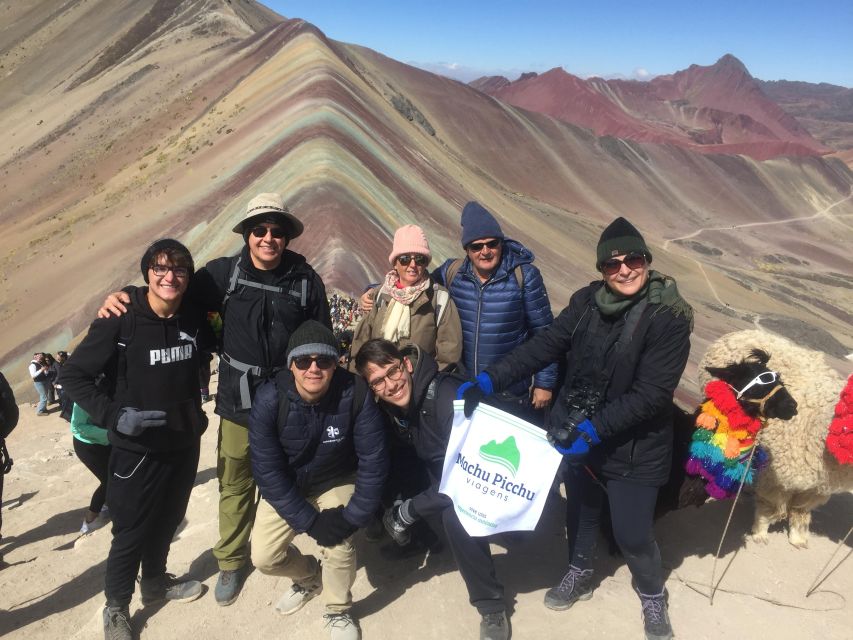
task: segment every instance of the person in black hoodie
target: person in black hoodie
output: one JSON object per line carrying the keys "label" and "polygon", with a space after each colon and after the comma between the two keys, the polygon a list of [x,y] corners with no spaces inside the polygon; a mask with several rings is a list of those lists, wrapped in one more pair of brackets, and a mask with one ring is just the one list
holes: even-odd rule
{"label": "person in black hoodie", "polygon": [[[196,273],[187,294],[188,298],[209,312],[219,313],[222,320],[219,375],[215,411],[221,418],[218,437],[217,475],[219,482],[219,540],[213,549],[220,571],[214,593],[217,604],[227,607],[238,598],[249,557],[248,544],[258,503],[257,492],[249,461],[248,424],[254,394],[261,384],[286,368],[287,347],[290,336],[303,321],[312,319],[332,328],[324,283],[303,256],[287,249],[288,243],[303,233],[303,225],[286,207],[280,194],[263,192],[249,201],[244,219],[232,229],[242,235],[245,245],[238,255],[213,259]],[[124,313],[129,299],[127,290],[109,295],[99,313],[100,317]]]}
{"label": "person in black hoodie", "polygon": [[[469,600],[481,615],[480,640],[505,640],[509,633],[503,585],[496,579],[488,538],[470,536],[463,527],[449,498],[438,492],[454,414],[453,403],[461,379],[451,373],[439,373],[435,359],[416,345],[408,345],[401,350],[389,341],[379,338],[365,342],[355,359],[356,369],[367,381],[392,423],[391,429],[396,446],[392,446],[392,457],[414,448],[414,459],[406,454],[405,463],[410,480],[409,487],[422,485],[418,493],[399,501],[384,513],[383,523],[390,536],[401,546],[408,544],[412,528],[422,519],[441,518],[453,555],[469,593]],[[402,466],[392,459],[392,468]],[[425,476],[427,480],[424,486],[420,479]]]}
{"label": "person in black hoodie", "polygon": [[468,416],[481,398],[550,363],[566,358],[566,376],[550,416],[549,437],[568,462],[566,480],[569,569],[559,584],[545,594],[545,606],[561,611],[592,597],[592,565],[603,499],[609,502],[614,537],[632,573],[633,585],[641,600],[646,640],[664,640],[672,637],[660,552],[654,536],[653,518],[658,489],[668,480],[673,448],[673,395],[688,359],[693,316],[692,307],[679,295],[675,280],[649,268],[652,256],[640,232],[621,216],[604,229],[598,244],[596,266],[603,278],[577,291],[551,327],[533,337],[459,389],[459,395],[466,400],[465,412]]}
{"label": "person in black hoodie", "polygon": [[[141,568],[140,588],[143,606],[167,600],[191,601],[202,594],[200,581],[179,581],[165,570],[171,540],[184,516],[197,471],[200,438],[208,423],[201,407],[198,381],[201,352],[213,341],[204,313],[183,300],[193,269],[193,260],[187,248],[173,239],[161,239],[149,246],[139,264],[147,287],[136,288],[128,315],[95,320],[62,369],[61,380],[67,394],[90,415],[94,423],[107,429],[111,446],[107,502],[113,521],[113,538],[107,561],[105,584],[106,604],[103,614],[105,634],[107,639],[131,639],[129,607],[137,574]],[[94,380],[103,373],[111,383],[97,386]]]}

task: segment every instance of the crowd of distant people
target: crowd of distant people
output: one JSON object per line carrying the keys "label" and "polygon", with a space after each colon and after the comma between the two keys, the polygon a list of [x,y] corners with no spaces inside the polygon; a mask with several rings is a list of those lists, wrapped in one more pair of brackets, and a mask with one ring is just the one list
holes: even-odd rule
{"label": "crowd of distant people", "polygon": [[49,415],[48,406],[56,404],[62,405],[63,395],[62,385],[57,381],[61,369],[68,357],[68,353],[64,351],[58,351],[55,357],[49,352],[35,352],[28,367],[28,371],[38,395],[38,401],[36,411],[36,416],[44,416]]}
{"label": "crowd of distant people", "polygon": [[[216,395],[219,540],[212,547],[219,569],[213,596],[220,607],[234,603],[253,565],[262,574],[291,578],[291,586],[274,604],[279,614],[293,615],[315,596],[322,596],[324,622],[332,640],[360,640],[362,631],[351,610],[356,563],[352,535],[363,528],[369,541],[387,535],[395,546],[412,552],[439,553],[446,538],[480,620],[479,640],[507,640],[509,625],[503,585],[496,574],[488,539],[469,535],[450,499],[438,491],[456,400],[464,400],[466,416],[482,401],[541,427],[565,461],[567,553],[563,578],[544,594],[544,606],[561,611],[593,596],[594,556],[602,502],[609,501],[614,536],[628,564],[641,606],[646,640],[671,639],[667,593],[652,521],[656,497],[667,476],[672,455],[672,396],[688,358],[693,309],[681,298],[673,279],[649,268],[652,256],[640,232],[624,218],[617,218],[601,233],[593,265],[601,278],[577,291],[556,320],[532,251],[505,235],[495,216],[478,202],[467,202],[461,213],[461,258],[451,258],[430,272],[431,248],[422,228],[412,223],[395,230],[386,272],[358,300],[336,293],[327,298],[323,281],[303,257],[287,246],[305,230],[277,193],[254,196],[234,230],[245,243],[237,255],[215,258],[197,270],[188,248],[167,237],[150,244],[139,263],[145,286],[129,286],[108,296],[88,332],[71,355],[36,353],[28,369],[39,396],[37,416],[64,396],[71,400],[75,452],[99,482],[84,516],[83,534],[112,519],[112,541],[106,564],[103,628],[107,640],[133,639],[129,606],[138,584],[142,605],[198,599],[204,590],[199,581],[166,573],[169,546],[186,511],[197,471],[201,438],[209,423],[201,404],[211,398],[207,383],[212,353],[219,357]],[[293,542],[304,533],[317,543],[316,555]]]}

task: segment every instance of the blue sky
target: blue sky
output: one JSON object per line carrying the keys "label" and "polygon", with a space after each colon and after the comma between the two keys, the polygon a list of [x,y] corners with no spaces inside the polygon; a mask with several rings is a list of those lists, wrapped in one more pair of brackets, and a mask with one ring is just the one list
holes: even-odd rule
{"label": "blue sky", "polygon": [[615,2],[604,0],[525,1],[477,0],[398,2],[331,0],[263,0],[264,4],[287,17],[303,17],[332,38],[369,47],[395,59],[468,81],[481,75],[501,74],[514,79],[523,71],[543,71],[560,65],[574,75],[637,78],[673,73],[692,64],[709,65],[728,52],[739,58],[754,77],[764,80],[784,79],[831,83],[853,88],[853,0],[718,0],[714,2],[656,0]]}

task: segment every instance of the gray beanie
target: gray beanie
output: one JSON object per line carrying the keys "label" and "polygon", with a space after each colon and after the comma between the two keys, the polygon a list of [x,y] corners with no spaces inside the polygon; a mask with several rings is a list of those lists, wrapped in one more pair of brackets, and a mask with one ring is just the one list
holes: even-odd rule
{"label": "gray beanie", "polygon": [[600,237],[597,247],[596,268],[600,269],[603,263],[612,257],[634,253],[641,253],[645,255],[648,262],[652,261],[652,256],[641,234],[632,224],[622,217],[618,217],[605,228]]}
{"label": "gray beanie", "polygon": [[288,369],[294,359],[301,356],[320,355],[329,356],[337,359],[339,356],[338,341],[331,330],[318,321],[312,319],[304,322],[295,330],[288,341],[287,364]]}

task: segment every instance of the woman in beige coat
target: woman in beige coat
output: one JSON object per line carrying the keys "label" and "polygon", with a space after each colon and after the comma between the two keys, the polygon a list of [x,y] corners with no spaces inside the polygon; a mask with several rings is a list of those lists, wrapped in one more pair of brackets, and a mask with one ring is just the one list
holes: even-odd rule
{"label": "woman in beige coat", "polygon": [[431,257],[428,241],[422,229],[416,225],[406,225],[396,231],[389,261],[392,268],[387,274],[382,285],[374,289],[377,301],[356,328],[352,342],[351,355],[353,361],[362,345],[372,338],[385,338],[399,347],[415,343],[435,358],[440,369],[444,370],[459,360],[462,348],[462,337],[459,317],[455,305],[444,287],[433,283],[427,270]]}

